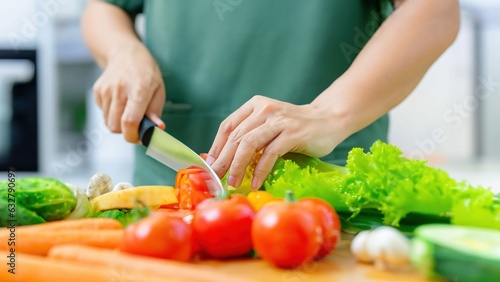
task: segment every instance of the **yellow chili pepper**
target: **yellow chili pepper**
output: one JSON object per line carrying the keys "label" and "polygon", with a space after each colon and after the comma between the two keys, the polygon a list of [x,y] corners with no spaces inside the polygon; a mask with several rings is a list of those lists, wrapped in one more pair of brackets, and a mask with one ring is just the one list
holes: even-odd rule
{"label": "yellow chili pepper", "polygon": [[256,211],[260,210],[264,205],[268,203],[273,201],[277,201],[278,199],[276,198],[268,192],[264,191],[253,191],[255,192],[250,192],[247,196],[248,199],[253,207]]}

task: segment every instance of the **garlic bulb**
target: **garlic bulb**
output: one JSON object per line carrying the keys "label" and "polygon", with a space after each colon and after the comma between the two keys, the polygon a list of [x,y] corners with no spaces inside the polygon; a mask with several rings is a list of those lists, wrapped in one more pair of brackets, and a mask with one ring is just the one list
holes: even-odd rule
{"label": "garlic bulb", "polygon": [[409,264],[410,248],[410,240],[398,230],[392,227],[382,226],[373,230],[360,232],[354,239],[351,244],[351,251],[359,261],[368,262],[373,262],[376,267],[384,269],[392,269],[410,265]]}

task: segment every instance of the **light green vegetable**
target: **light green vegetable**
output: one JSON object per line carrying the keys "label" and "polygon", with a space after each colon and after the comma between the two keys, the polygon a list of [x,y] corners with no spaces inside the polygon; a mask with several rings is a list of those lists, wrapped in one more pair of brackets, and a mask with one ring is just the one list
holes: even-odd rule
{"label": "light green vegetable", "polygon": [[[41,220],[34,218],[38,216],[45,221],[52,221],[62,219],[74,209],[77,201],[71,190],[64,184],[56,179],[35,177],[29,177],[15,180],[15,192],[9,194],[13,194],[15,198],[15,213],[18,226],[32,224]],[[9,198],[8,184],[7,180],[0,183],[0,198],[6,200]],[[8,213],[2,212],[3,216]]]}
{"label": "light green vegetable", "polygon": [[133,223],[149,215],[151,211],[150,207],[146,207],[139,203],[137,206],[132,209],[118,209],[95,212],[92,217],[105,218],[112,218],[117,220],[125,227],[132,223]]}
{"label": "light green vegetable", "polygon": [[93,217],[92,216],[94,212],[89,200],[85,192],[78,187],[70,184],[66,184],[70,188],[77,199],[77,202],[75,208],[69,214],[64,217],[64,219],[77,219],[82,218]]}
{"label": "light green vegetable", "polygon": [[430,278],[443,278],[449,281],[479,281],[483,282],[494,281],[500,281],[500,231],[480,228],[447,225],[429,224],[420,227],[416,229],[411,244],[411,262],[424,274]]}
{"label": "light green vegetable", "polygon": [[34,212],[27,209],[21,206],[17,206],[14,212],[11,217],[11,212],[9,212],[10,207],[8,202],[6,199],[0,198],[0,227],[4,227],[9,226],[12,224],[16,226],[21,225],[29,225],[42,223],[46,222],[44,219]]}
{"label": "light green vegetable", "polygon": [[383,224],[400,227],[406,231],[410,231],[420,224],[451,221],[457,224],[489,227],[500,229],[500,208],[491,191],[480,187],[473,187],[464,182],[459,182],[453,179],[444,171],[427,165],[425,161],[405,158],[396,146],[376,141],[367,154],[360,148],[353,148],[348,156],[346,168],[327,164],[318,159],[296,154],[288,154],[278,160],[263,187],[276,197],[283,197],[286,190],[292,190],[298,198],[311,196],[325,199],[335,208],[344,221],[343,226],[354,232],[375,227]]}

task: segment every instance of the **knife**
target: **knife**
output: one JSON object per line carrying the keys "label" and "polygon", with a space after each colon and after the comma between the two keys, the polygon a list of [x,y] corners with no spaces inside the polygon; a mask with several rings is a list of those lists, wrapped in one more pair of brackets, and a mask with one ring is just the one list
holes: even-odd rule
{"label": "knife", "polygon": [[196,153],[187,146],[163,130],[157,127],[156,124],[146,117],[144,117],[139,126],[139,137],[143,145],[147,147],[146,154],[151,157],[176,171],[190,167],[195,166],[200,168],[207,172],[210,177],[205,182],[210,193],[217,197],[221,197],[225,196],[226,192],[219,178],[212,168]]}

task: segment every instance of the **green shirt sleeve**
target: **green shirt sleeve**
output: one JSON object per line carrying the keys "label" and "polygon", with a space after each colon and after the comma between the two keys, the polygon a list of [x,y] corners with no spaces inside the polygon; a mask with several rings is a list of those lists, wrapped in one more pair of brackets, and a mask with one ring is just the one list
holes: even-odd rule
{"label": "green shirt sleeve", "polygon": [[114,5],[122,9],[133,18],[139,14],[143,12],[144,0],[100,0]]}

